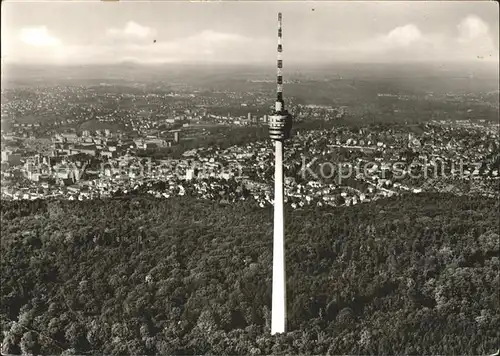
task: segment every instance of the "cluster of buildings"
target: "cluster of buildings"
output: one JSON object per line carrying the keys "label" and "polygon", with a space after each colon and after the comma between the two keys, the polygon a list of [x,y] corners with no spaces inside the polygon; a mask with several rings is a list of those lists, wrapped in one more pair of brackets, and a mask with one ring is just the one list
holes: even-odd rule
{"label": "cluster of buildings", "polygon": [[[149,91],[133,86],[124,86],[114,93],[106,83],[94,86],[61,86],[3,90],[2,94],[5,99],[1,104],[2,126],[2,135],[21,138],[48,138],[59,132],[71,130],[86,131],[79,127],[107,127],[113,131],[132,132],[141,137],[192,124],[232,125],[241,126],[266,124],[268,119],[265,113],[272,105],[268,91],[238,93],[226,90],[218,91],[208,91],[195,88],[187,88],[174,92],[160,91],[153,88]],[[308,105],[295,105],[291,99],[289,107],[297,120],[308,118],[321,118],[327,120],[343,117],[348,110],[344,107]],[[90,121],[95,125],[87,125]]]}
{"label": "cluster of buildings", "polygon": [[[1,161],[2,199],[32,199],[50,197],[61,197],[69,199],[89,199],[140,190],[159,196],[190,194],[204,198],[231,201],[237,199],[254,199],[261,207],[272,203],[273,155],[270,139],[222,149],[215,147],[201,147],[184,152],[180,159],[155,159],[148,153],[175,145],[184,140],[195,140],[205,129],[193,128],[197,125],[247,126],[268,124],[267,108],[273,105],[268,91],[236,92],[228,90],[205,90],[184,85],[178,90],[166,91],[159,88],[136,85],[115,86],[104,83],[93,86],[66,86],[22,88],[2,91],[2,148]],[[405,192],[448,191],[489,195],[498,193],[494,188],[498,178],[498,126],[483,120],[442,120],[416,126],[380,125],[362,129],[344,126],[331,129],[299,132],[285,144],[285,201],[296,209],[308,204],[339,206],[355,204]],[[352,107],[295,104],[292,97],[287,107],[297,121],[311,118],[332,120],[351,115]],[[389,100],[393,94],[378,93],[377,100]],[[416,98],[398,94],[397,100],[412,100]],[[325,168],[334,167],[337,172],[325,174]],[[436,95],[429,92],[427,100],[438,100]],[[43,140],[44,150],[32,145]],[[310,169],[304,170],[304,162],[312,163]]]}
{"label": "cluster of buildings", "polygon": [[[284,163],[285,181],[285,202],[295,208],[310,205],[348,206],[406,192],[417,193],[424,191],[451,191],[462,194],[496,195],[498,182],[498,132],[489,124],[458,125],[450,122],[433,122],[421,126],[410,132],[408,127],[376,127],[369,130],[340,127],[329,130],[316,130],[299,133],[288,141]],[[67,133],[54,136],[52,153],[48,155],[23,156],[7,151],[2,151],[2,195],[2,199],[32,199],[54,197],[84,200],[139,191],[166,198],[176,195],[192,195],[202,198],[229,202],[240,199],[250,199],[263,207],[272,203],[273,158],[272,143],[268,140],[223,149],[216,147],[202,147],[186,151],[180,159],[156,159],[134,155],[135,149],[151,144],[161,148],[162,143],[155,138],[130,139],[118,134],[105,130],[95,132]],[[324,174],[324,166],[334,166],[337,170],[335,174]]]}
{"label": "cluster of buildings", "polygon": [[14,152],[10,150],[6,150],[1,152],[1,162],[7,164],[11,166],[17,166],[21,164],[21,154],[19,153],[14,153]]}

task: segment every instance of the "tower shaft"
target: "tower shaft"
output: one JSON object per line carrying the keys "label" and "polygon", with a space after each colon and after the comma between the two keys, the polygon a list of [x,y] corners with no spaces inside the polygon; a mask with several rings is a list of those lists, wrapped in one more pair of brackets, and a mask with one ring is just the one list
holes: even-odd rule
{"label": "tower shaft", "polygon": [[286,331],[286,289],[285,252],[284,229],[283,183],[283,142],[279,140],[275,140],[275,185],[274,208],[273,250],[273,270],[272,307],[271,334],[282,333]]}
{"label": "tower shaft", "polygon": [[283,66],[282,53],[282,14],[278,13],[278,22],[277,67],[277,95],[273,114],[269,118],[269,127],[270,137],[274,140],[275,148],[275,171],[274,218],[273,241],[273,271],[271,323],[271,334],[282,333],[286,332],[286,280],[285,257],[284,222],[284,208],[283,169],[283,147],[284,141],[289,135],[291,127],[291,117],[285,108],[283,96],[283,81],[282,70]]}

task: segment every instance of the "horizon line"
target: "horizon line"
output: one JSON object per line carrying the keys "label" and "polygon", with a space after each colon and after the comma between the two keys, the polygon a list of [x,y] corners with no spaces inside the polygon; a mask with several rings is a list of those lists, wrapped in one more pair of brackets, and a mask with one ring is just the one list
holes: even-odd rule
{"label": "horizon line", "polygon": [[[8,61],[3,58],[1,66],[34,67],[73,67],[96,66],[116,66],[125,65],[148,66],[162,66],[197,65],[201,66],[206,65],[231,66],[269,66],[270,64],[266,61],[245,62],[219,61],[178,61],[150,62],[127,60],[112,62],[98,62],[76,63],[44,63]],[[406,64],[497,64],[500,62],[500,57],[493,59],[481,59],[459,60],[448,59],[444,60],[398,60],[394,61],[374,60],[358,60],[354,61],[346,60],[320,61],[295,61],[291,60],[287,61],[287,66],[306,65],[306,66],[313,65],[350,64],[352,65],[361,64],[385,64],[389,65]]]}

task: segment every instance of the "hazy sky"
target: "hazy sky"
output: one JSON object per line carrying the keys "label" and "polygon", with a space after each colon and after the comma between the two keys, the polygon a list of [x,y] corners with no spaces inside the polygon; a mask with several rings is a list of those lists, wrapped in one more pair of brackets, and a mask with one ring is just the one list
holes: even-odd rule
{"label": "hazy sky", "polygon": [[499,43],[499,8],[495,2],[438,1],[432,2],[416,1],[392,2],[316,2],[310,1],[288,2],[189,2],[149,1],[131,2],[124,0],[117,2],[72,1],[39,1],[23,2],[16,0],[2,1],[2,59],[7,62],[26,63],[107,63],[128,60],[143,62],[210,61],[239,63],[273,61],[276,54],[277,11],[283,13],[284,60],[291,62],[330,62],[334,61],[383,62],[414,60],[444,61],[489,60],[498,61]]}

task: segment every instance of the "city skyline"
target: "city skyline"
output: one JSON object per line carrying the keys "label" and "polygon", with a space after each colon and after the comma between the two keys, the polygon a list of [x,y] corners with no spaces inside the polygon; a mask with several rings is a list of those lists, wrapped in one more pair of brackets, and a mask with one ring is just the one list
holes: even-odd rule
{"label": "city skyline", "polygon": [[105,64],[129,61],[140,63],[196,62],[261,63],[271,62],[275,42],[274,37],[273,15],[282,10],[286,20],[284,27],[289,35],[284,44],[290,63],[350,61],[362,62],[449,61],[498,61],[498,10],[493,2],[290,2],[283,3],[239,2],[205,2],[201,3],[159,2],[140,3],[123,1],[107,3],[97,2],[80,3],[10,1],[3,4],[2,21],[2,58],[5,63],[40,64]]}

